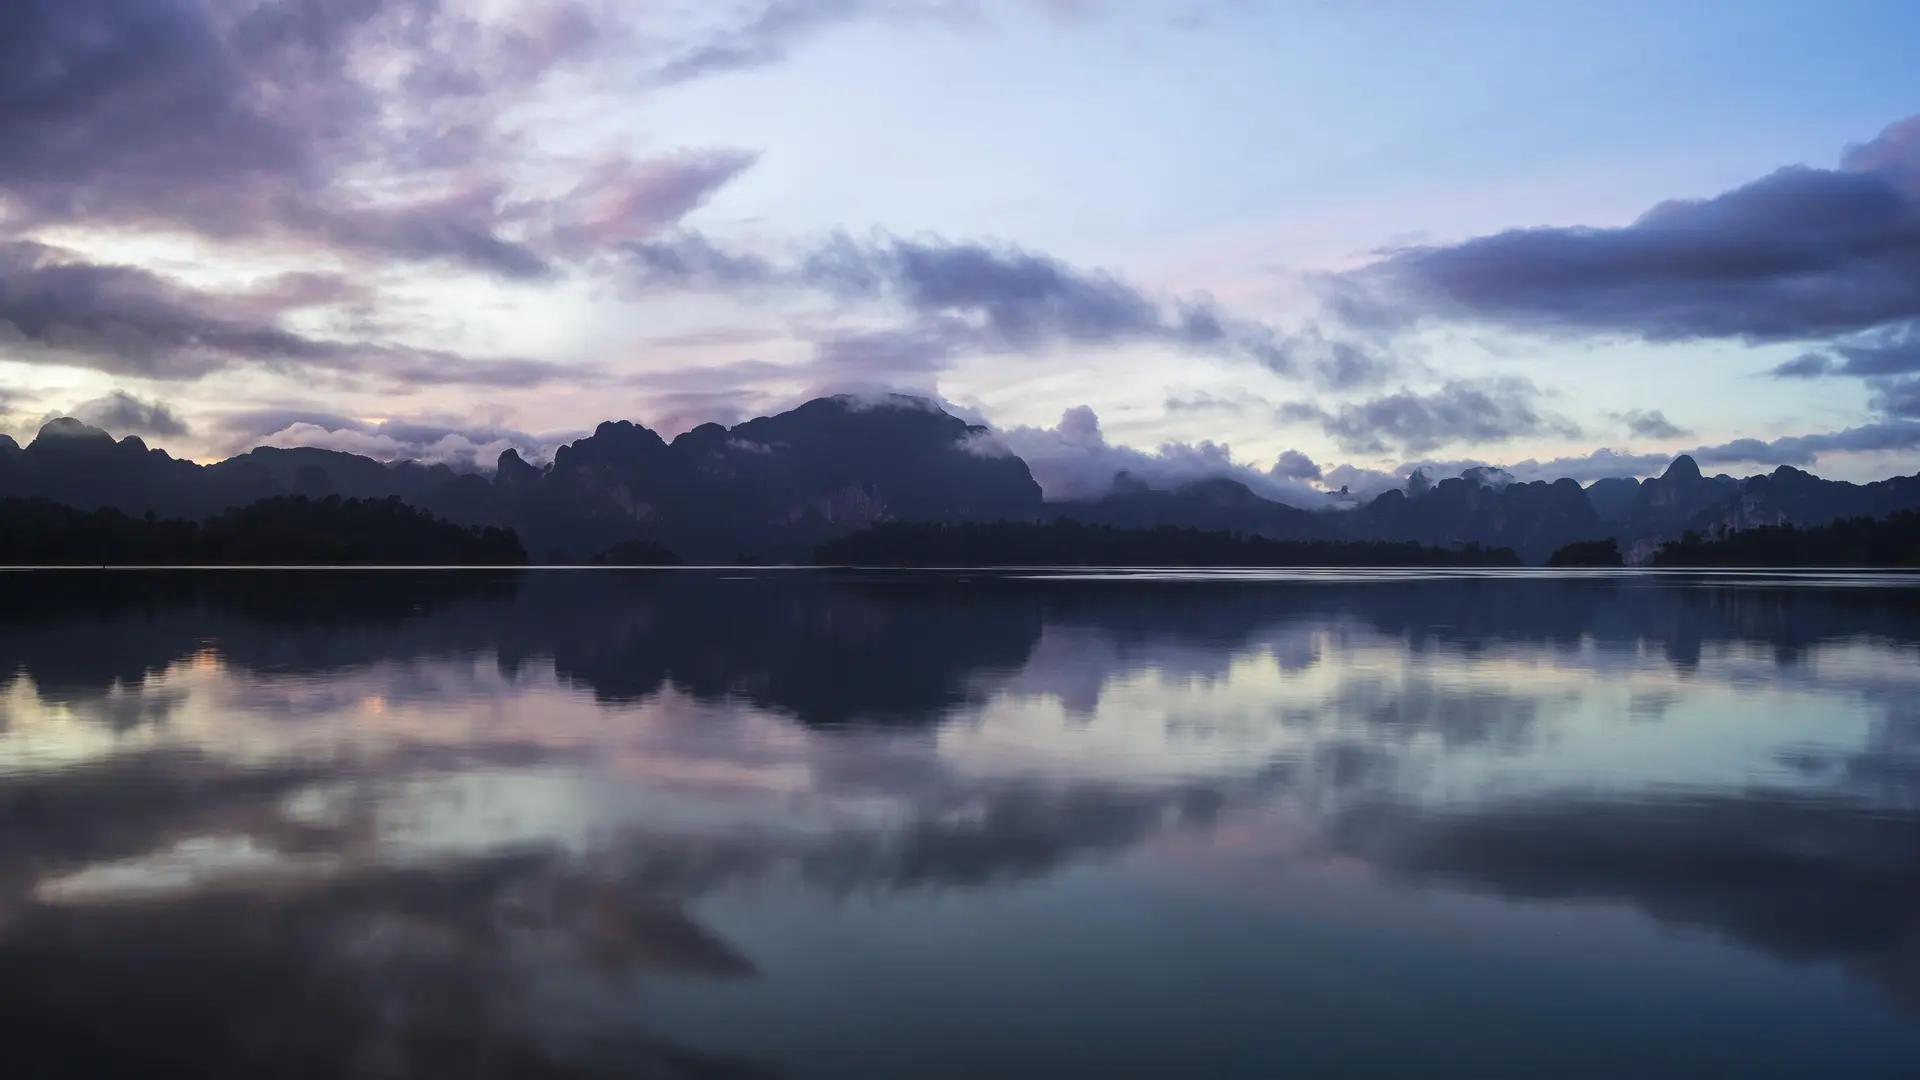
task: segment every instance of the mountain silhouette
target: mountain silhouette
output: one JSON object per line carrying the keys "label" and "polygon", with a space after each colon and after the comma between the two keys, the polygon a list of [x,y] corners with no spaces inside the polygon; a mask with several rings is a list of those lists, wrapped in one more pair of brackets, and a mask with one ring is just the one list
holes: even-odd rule
{"label": "mountain silhouette", "polygon": [[1055,504],[1056,516],[1084,523],[1131,529],[1171,527],[1242,533],[1280,540],[1324,538],[1334,531],[1324,516],[1261,497],[1240,482],[1222,477],[1195,481],[1169,491],[1151,489],[1142,481],[1124,472],[1116,477],[1113,491],[1096,500]]}
{"label": "mountain silhouette", "polygon": [[1482,476],[1443,479],[1418,495],[1393,490],[1335,519],[1347,538],[1409,542],[1432,546],[1478,545],[1513,549],[1529,562],[1542,562],[1548,554],[1570,542],[1597,537],[1606,528],[1580,486],[1571,479],[1548,482],[1487,484]]}
{"label": "mountain silhouette", "polygon": [[205,466],[68,418],[50,420],[26,447],[0,436],[0,497],[49,499],[78,509],[200,520],[274,496],[402,501],[460,525],[511,528],[535,561],[587,562],[617,550],[649,553],[647,560],[713,564],[807,561],[818,545],[887,523],[942,524],[1069,521],[1122,529],[1180,528],[1281,540],[1412,543],[1430,547],[1508,548],[1535,564],[1566,545],[1613,539],[1629,563],[1646,563],[1662,544],[1692,532],[1705,536],[1772,525],[1811,527],[1920,507],[1920,474],[1863,484],[1827,480],[1788,466],[1752,477],[1708,476],[1685,454],[1657,478],[1606,478],[1584,488],[1572,480],[1517,482],[1502,470],[1479,466],[1447,479],[1417,471],[1405,486],[1348,509],[1304,509],[1264,497],[1236,480],[1217,476],[1162,490],[1123,472],[1098,499],[1047,503],[1025,462],[982,438],[987,432],[922,399],[892,394],[877,400],[832,396],[730,427],[706,423],[669,440],[632,421],[607,421],[539,466],[505,450],[491,475],[408,461],[390,463],[321,448],[260,447]]}
{"label": "mountain silhouette", "polygon": [[278,495],[372,499],[397,498],[461,524],[511,526],[536,558],[579,563],[624,543],[654,543],[690,562],[802,561],[817,543],[887,520],[997,520],[1033,518],[1042,508],[1040,489],[1019,457],[975,452],[973,439],[986,431],[910,397],[870,403],[842,397],[818,399],[782,414],[727,428],[704,424],[668,442],[648,428],[625,421],[602,422],[592,435],[559,448],[550,466],[536,468],[508,449],[492,478],[414,462],[389,463],[326,449],[261,447],[206,467],[67,418],[50,421],[27,447],[0,451],[0,496],[46,498],[84,510],[111,508],[136,516],[202,518]]}
{"label": "mountain silhouette", "polygon": [[[560,447],[550,468],[538,473],[507,451],[493,481],[493,512],[520,532],[530,551],[577,558],[632,539],[655,542],[691,562],[732,562],[741,557],[767,561],[803,561],[817,543],[888,520],[979,521],[1026,518],[1041,512],[1041,493],[1023,460],[974,452],[973,438],[986,432],[917,399],[896,397],[873,403],[838,397],[813,400],[791,411],[734,426],[703,424],[667,442],[645,427],[622,421],[601,424],[591,436]],[[470,508],[444,501],[433,508],[459,520]]]}

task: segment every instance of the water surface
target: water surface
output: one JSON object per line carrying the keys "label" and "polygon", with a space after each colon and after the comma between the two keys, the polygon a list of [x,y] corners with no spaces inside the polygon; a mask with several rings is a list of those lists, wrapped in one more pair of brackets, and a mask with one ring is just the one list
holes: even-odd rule
{"label": "water surface", "polygon": [[1344,572],[1302,573],[377,572],[96,572],[0,573],[0,1042],[10,1075],[1194,1075],[1363,1074],[1920,1075],[1920,580],[1882,576]]}

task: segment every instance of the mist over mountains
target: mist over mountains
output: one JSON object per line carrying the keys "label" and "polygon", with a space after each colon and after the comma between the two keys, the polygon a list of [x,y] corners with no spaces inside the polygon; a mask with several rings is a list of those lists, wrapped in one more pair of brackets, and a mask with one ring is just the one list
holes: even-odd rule
{"label": "mist over mountains", "polygon": [[1656,477],[1520,483],[1496,469],[1477,468],[1437,481],[1424,473],[1362,505],[1303,509],[1266,498],[1224,476],[1163,488],[1122,472],[1098,499],[1046,502],[1025,461],[970,424],[921,399],[895,395],[877,402],[845,397],[817,399],[783,413],[727,427],[706,423],[668,441],[644,426],[613,420],[558,450],[550,465],[536,466],[507,449],[490,475],[407,461],[390,463],[327,449],[261,447],[208,466],[177,458],[132,436],[120,439],[70,417],[52,420],[25,448],[0,435],[0,496],[46,498],[82,509],[111,508],[135,515],[202,518],[273,496],[396,498],[460,524],[510,526],[536,561],[581,562],[624,542],[658,543],[689,563],[806,562],[816,545],[885,522],[1078,521],[1129,529],[1167,525],[1292,540],[1355,540],[1508,547],[1536,564],[1564,543],[1615,538],[1630,561],[1644,561],[1658,544],[1691,530],[1706,533],[1776,524],[1815,525],[1920,506],[1920,474],[1863,484],[1826,480],[1789,466],[1746,478],[1707,476],[1685,455]]}

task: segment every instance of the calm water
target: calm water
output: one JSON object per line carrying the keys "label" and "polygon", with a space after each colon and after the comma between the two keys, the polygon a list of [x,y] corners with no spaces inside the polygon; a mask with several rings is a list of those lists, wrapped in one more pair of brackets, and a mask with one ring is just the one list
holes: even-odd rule
{"label": "calm water", "polygon": [[1848,577],[1431,574],[996,575],[562,571],[0,574],[0,1054],[8,1075],[1247,1075],[1350,1073],[1920,1076],[1920,580]]}

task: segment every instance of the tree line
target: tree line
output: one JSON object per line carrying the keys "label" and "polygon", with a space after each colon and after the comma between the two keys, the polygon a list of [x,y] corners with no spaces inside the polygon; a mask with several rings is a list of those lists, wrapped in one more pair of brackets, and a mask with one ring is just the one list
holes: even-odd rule
{"label": "tree line", "polygon": [[1720,566],[1749,567],[1807,566],[1830,567],[1920,567],[1920,511],[1904,510],[1883,518],[1859,517],[1836,521],[1824,526],[1802,527],[1789,524],[1762,526],[1709,538],[1693,530],[1660,546],[1651,562],[1658,567],[1697,567]]}
{"label": "tree line", "polygon": [[113,509],[81,510],[46,499],[0,499],[0,564],[26,565],[525,565],[528,555],[511,529],[454,524],[393,498],[380,499],[272,497],[210,517],[204,521],[134,517]]}
{"label": "tree line", "polygon": [[1440,549],[1407,542],[1367,541],[1279,540],[1233,532],[1206,531],[1172,526],[1130,529],[1060,519],[1049,523],[885,523],[818,546],[814,561],[826,565],[872,566],[1522,566],[1513,550],[1472,545]]}

